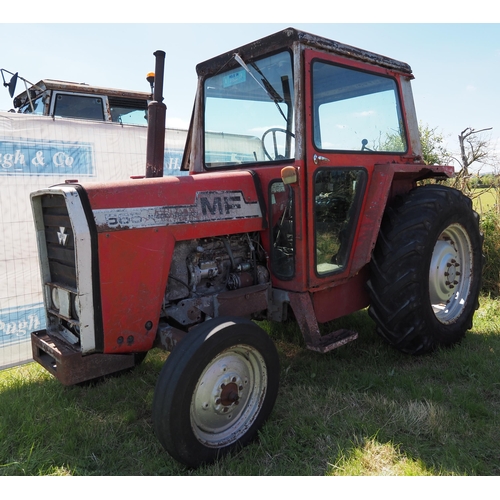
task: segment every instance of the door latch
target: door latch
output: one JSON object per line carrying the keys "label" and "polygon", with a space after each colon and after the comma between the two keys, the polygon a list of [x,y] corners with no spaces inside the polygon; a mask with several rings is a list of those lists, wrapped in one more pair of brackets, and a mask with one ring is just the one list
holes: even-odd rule
{"label": "door latch", "polygon": [[329,158],[322,156],[320,156],[316,154],[314,154],[313,159],[314,164],[316,164],[316,165],[320,162],[329,162],[330,160]]}

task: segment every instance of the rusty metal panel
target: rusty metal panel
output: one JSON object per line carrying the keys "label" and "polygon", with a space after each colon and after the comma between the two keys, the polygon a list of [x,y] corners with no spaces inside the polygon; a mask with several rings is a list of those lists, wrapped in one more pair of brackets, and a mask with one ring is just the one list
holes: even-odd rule
{"label": "rusty metal panel", "polygon": [[154,346],[167,351],[172,351],[180,341],[188,333],[165,323],[160,323],[157,331],[157,335],[156,340]]}
{"label": "rusty metal panel", "polygon": [[300,328],[302,334],[307,348],[316,352],[325,353],[342,346],[358,338],[358,333],[345,329],[338,330],[325,335],[321,335],[317,319],[317,315],[313,306],[310,293],[289,293],[290,304]]}
{"label": "rusty metal panel", "polygon": [[82,356],[81,352],[74,347],[54,337],[47,334],[46,329],[31,333],[33,359],[40,364],[64,385],[73,385],[131,368],[135,365],[135,358],[134,354],[113,355],[109,354],[93,354],[86,356]]}
{"label": "rusty metal panel", "polygon": [[[139,91],[110,88],[106,87],[94,86],[88,84],[63,81],[58,80],[44,79],[37,83],[35,86],[45,90],[55,90],[73,93],[94,94],[104,95],[118,97],[124,97],[145,100],[151,100],[152,96],[150,92]],[[19,95],[21,96],[25,93]]]}
{"label": "rusty metal panel", "polygon": [[411,67],[406,63],[378,54],[319,36],[291,28],[283,30],[206,61],[197,65],[197,74],[203,76],[212,73],[229,64],[234,58],[234,54],[238,53],[244,60],[250,60],[278,50],[290,49],[296,43],[315,49],[342,56],[348,58],[372,64],[403,73],[408,75],[412,74]]}
{"label": "rusty metal panel", "polygon": [[217,296],[216,300],[218,304],[217,316],[230,316],[247,317],[267,309],[269,302],[270,284],[259,285],[243,288],[233,291],[221,293]]}

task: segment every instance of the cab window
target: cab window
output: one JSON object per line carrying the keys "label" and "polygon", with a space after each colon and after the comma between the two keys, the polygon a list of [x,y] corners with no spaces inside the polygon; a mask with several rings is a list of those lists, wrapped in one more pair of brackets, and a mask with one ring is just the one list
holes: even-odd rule
{"label": "cab window", "polygon": [[103,99],[100,97],[57,93],[55,97],[54,105],[52,113],[53,116],[73,118],[78,118],[90,120],[104,121],[104,114]]}
{"label": "cab window", "polygon": [[406,152],[407,144],[396,81],[392,78],[384,75],[376,74],[321,61],[313,61],[313,101],[314,123],[314,145],[320,150],[401,153]]}
{"label": "cab window", "polygon": [[125,125],[140,125],[147,126],[147,117],[148,101],[146,100],[132,99],[127,99],[112,97],[108,97],[110,112],[112,121]]}
{"label": "cab window", "polygon": [[269,194],[270,198],[271,240],[272,244],[271,253],[271,262],[273,273],[279,278],[285,280],[291,279],[294,275],[295,270],[294,265],[295,232],[294,227],[294,218],[293,191],[291,187],[286,185],[280,180],[276,180],[270,184],[270,190]]}
{"label": "cab window", "polygon": [[359,212],[366,179],[366,171],[362,169],[352,169],[324,168],[317,171],[314,178],[315,194],[314,212],[316,259],[316,271],[318,275],[328,274],[342,271],[347,264]]}
{"label": "cab window", "polygon": [[44,94],[42,94],[37,97],[32,99],[31,102],[27,98],[24,104],[20,107],[19,112],[24,114],[28,114],[43,115],[44,113]]}
{"label": "cab window", "polygon": [[205,163],[207,167],[229,166],[250,163],[288,160],[294,157],[293,80],[291,54],[287,51],[252,61],[243,61],[240,57],[236,58],[236,67],[218,74],[205,80],[204,149]]}

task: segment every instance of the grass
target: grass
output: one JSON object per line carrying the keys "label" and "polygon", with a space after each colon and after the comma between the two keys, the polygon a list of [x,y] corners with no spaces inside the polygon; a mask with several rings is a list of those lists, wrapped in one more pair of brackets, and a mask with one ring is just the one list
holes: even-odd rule
{"label": "grass", "polygon": [[373,324],[364,310],[328,327],[350,326],[361,334],[358,340],[328,354],[318,354],[305,349],[298,329],[294,324],[278,325],[263,324],[275,341],[281,357],[281,387],[274,411],[256,441],[236,454],[196,470],[188,470],[169,457],[160,446],[152,431],[150,414],[155,382],[166,356],[162,351],[151,351],[143,363],[132,372],[107,379],[100,384],[65,388],[35,363],[0,372],[0,475],[111,476],[133,475],[210,476],[266,475],[271,476],[492,476],[500,475],[500,357],[500,331],[497,320],[500,310],[500,302],[484,298],[477,313],[474,328],[459,346],[422,357],[407,357],[387,346],[373,333]]}
{"label": "grass", "polygon": [[480,215],[490,210],[498,203],[497,194],[496,190],[492,188],[475,188],[472,192],[471,196],[473,203],[474,208]]}

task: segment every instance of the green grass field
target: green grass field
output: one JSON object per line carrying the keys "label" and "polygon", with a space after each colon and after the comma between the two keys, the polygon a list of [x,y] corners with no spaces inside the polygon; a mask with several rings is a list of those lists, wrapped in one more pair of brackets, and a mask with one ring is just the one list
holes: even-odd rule
{"label": "green grass field", "polygon": [[478,189],[473,190],[472,194],[473,204],[476,211],[481,214],[489,210],[495,206],[498,202],[497,197],[497,193],[492,188],[486,189]]}
{"label": "green grass field", "polygon": [[499,302],[483,298],[473,328],[459,346],[423,357],[409,357],[389,348],[374,332],[374,325],[364,310],[327,327],[348,326],[359,331],[360,339],[328,354],[318,354],[305,349],[298,329],[294,324],[273,326],[263,323],[278,346],[281,362],[281,386],[275,409],[256,441],[236,454],[196,470],[188,470],[169,457],[156,440],[151,426],[151,407],[155,383],[166,354],[160,351],[151,351],[143,363],[132,372],[109,378],[95,385],[65,388],[35,363],[0,372],[0,475],[139,476],[143,475],[208,476],[264,475],[271,476],[356,476],[360,475],[435,476],[492,476],[500,474],[500,356]]}

